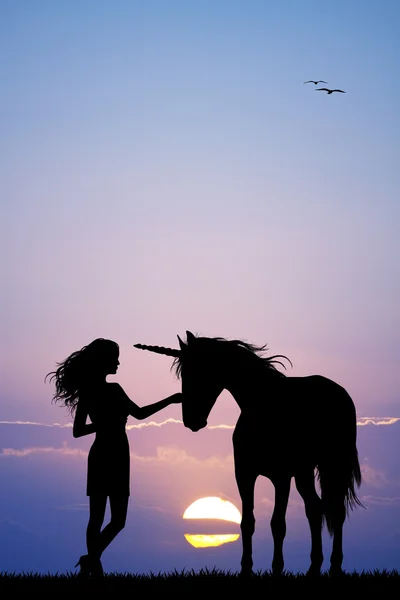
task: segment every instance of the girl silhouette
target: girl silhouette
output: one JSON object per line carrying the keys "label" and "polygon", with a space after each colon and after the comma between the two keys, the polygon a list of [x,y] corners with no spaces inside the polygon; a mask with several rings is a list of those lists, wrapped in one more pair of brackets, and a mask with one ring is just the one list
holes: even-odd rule
{"label": "girl silhouette", "polygon": [[[59,368],[45,375],[55,382],[55,391],[52,401],[66,408],[73,418],[73,434],[74,438],[95,433],[95,438],[88,455],[87,472],[87,495],[89,499],[89,518],[86,533],[87,554],[81,556],[75,567],[80,566],[80,576],[86,578],[102,577],[103,573],[101,557],[105,549],[125,526],[130,492],[130,452],[126,429],[128,416],[143,420],[170,405],[181,403],[181,393],[174,394],[158,402],[140,407],[130,399],[119,384],[106,381],[107,375],[116,373],[119,365],[119,345],[108,339],[98,338],[69,356],[62,362],[57,364]],[[102,529],[108,499],[110,507],[110,522]]]}

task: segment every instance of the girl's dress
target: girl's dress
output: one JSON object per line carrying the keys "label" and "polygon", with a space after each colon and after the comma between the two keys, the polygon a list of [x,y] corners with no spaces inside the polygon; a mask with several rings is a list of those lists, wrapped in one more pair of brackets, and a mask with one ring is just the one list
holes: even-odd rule
{"label": "girl's dress", "polygon": [[91,392],[91,399],[88,403],[87,411],[90,419],[96,428],[96,436],[88,454],[87,477],[87,497],[96,494],[109,495],[130,495],[130,451],[128,438],[126,432],[126,424],[129,413],[127,404],[120,392],[119,384],[106,383],[95,393]]}

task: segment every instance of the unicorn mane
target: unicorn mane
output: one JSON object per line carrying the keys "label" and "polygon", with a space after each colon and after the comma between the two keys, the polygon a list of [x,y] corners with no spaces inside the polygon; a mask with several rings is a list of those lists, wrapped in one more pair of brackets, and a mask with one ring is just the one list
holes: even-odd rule
{"label": "unicorn mane", "polygon": [[280,364],[286,370],[285,363],[277,359],[281,358],[287,360],[292,367],[293,365],[289,358],[283,355],[263,356],[268,349],[267,344],[260,346],[242,340],[236,339],[229,340],[222,337],[209,337],[194,336],[190,342],[187,341],[182,350],[174,359],[171,369],[175,371],[177,378],[181,378],[182,367],[187,352],[203,352],[212,356],[218,355],[223,356],[246,358],[269,370],[282,377],[286,377],[285,374],[277,369],[276,364]]}

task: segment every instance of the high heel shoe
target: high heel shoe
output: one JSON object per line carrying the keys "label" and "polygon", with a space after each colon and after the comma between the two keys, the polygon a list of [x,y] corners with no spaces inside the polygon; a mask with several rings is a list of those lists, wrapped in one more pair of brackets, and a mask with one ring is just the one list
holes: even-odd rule
{"label": "high heel shoe", "polygon": [[104,573],[102,564],[100,558],[96,559],[95,558],[91,566],[91,571],[90,573],[91,579],[98,580],[103,578],[104,577]]}
{"label": "high heel shoe", "polygon": [[75,566],[75,568],[79,566],[80,567],[80,571],[78,574],[79,577],[88,579],[90,575],[91,571],[91,561],[89,555],[86,554],[81,556]]}

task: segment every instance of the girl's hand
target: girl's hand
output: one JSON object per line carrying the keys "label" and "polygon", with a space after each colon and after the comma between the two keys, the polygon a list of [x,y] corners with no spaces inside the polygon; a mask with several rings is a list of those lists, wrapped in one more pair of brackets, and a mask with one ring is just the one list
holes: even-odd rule
{"label": "girl's hand", "polygon": [[171,404],[181,404],[182,402],[183,397],[182,393],[179,392],[171,396]]}

